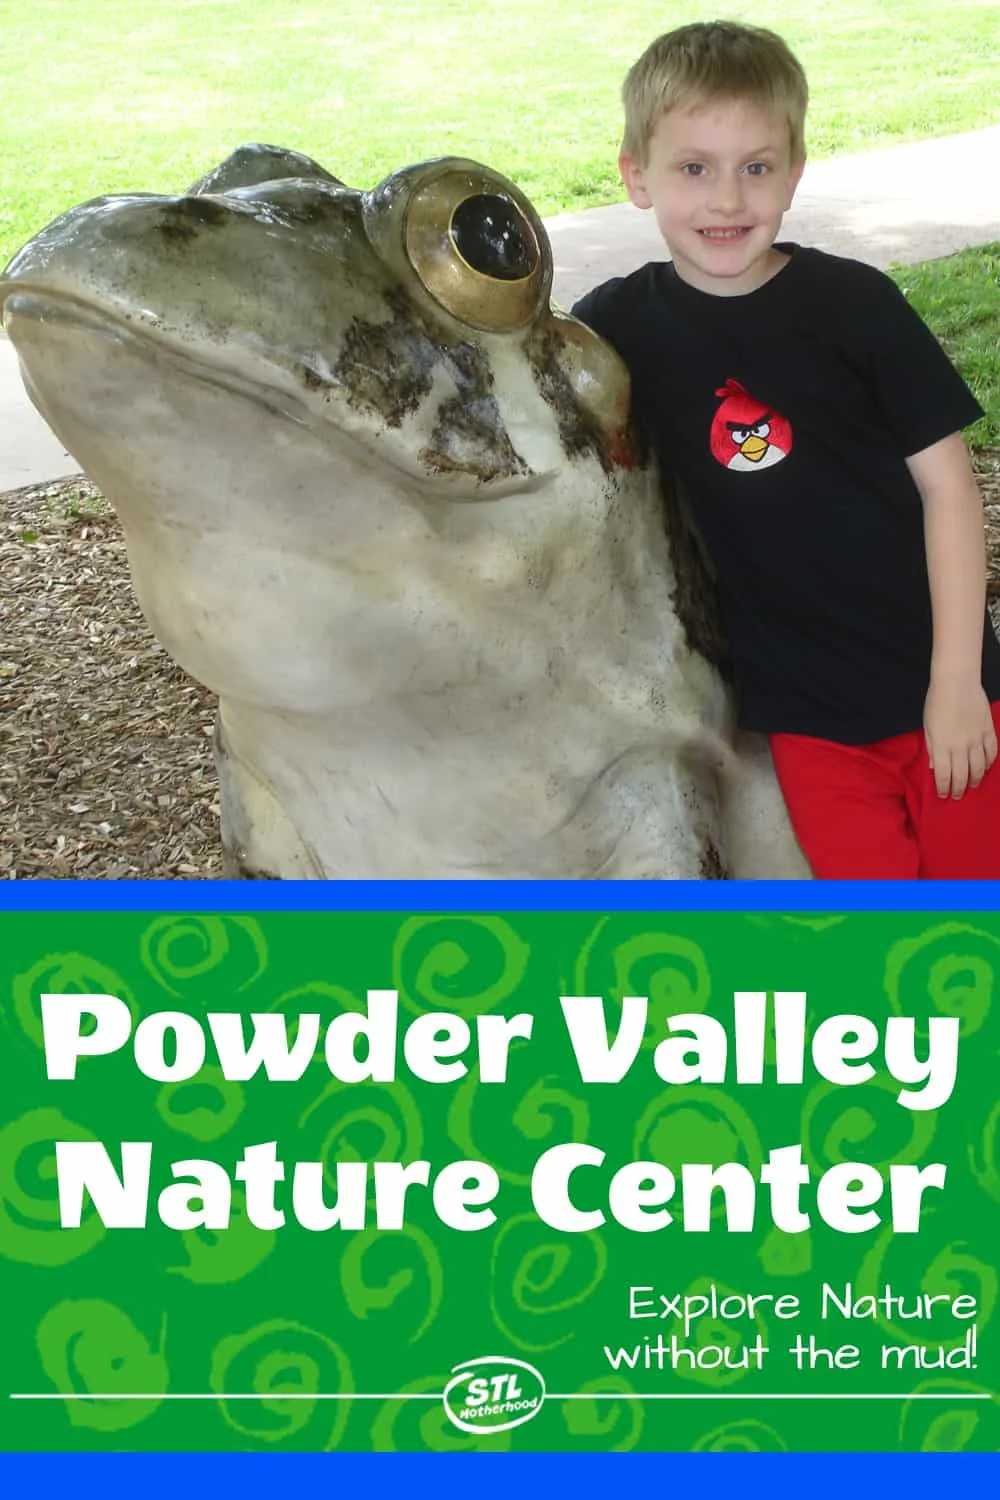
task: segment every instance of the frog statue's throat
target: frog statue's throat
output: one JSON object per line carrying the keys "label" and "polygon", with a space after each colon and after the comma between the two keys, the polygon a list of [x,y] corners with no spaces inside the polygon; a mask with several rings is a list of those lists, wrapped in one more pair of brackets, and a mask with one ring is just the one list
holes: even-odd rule
{"label": "frog statue's throat", "polygon": [[181,197],[138,195],[98,199],[59,217],[16,255],[0,281],[0,306],[32,401],[120,515],[137,595],[152,630],[183,669],[219,695],[217,753],[227,874],[279,878],[692,878],[805,874],[765,758],[735,758],[727,742],[725,691],[678,616],[678,586],[658,484],[631,444],[626,373],[607,344],[550,305],[551,254],[542,222],[512,183],[474,162],[447,158],[399,171],[370,193],[351,191],[306,157],[266,147],[243,147]]}

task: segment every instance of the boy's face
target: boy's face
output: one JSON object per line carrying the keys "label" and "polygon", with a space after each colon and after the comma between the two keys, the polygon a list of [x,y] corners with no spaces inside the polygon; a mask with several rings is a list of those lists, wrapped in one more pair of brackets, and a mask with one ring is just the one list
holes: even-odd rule
{"label": "boy's face", "polygon": [[639,208],[652,208],[679,275],[692,286],[715,295],[741,295],[752,291],[769,279],[784,262],[772,246],[802,174],[805,162],[792,163],[787,123],[744,101],[715,102],[662,115],[652,136],[644,167],[622,153],[619,164],[630,198]]}

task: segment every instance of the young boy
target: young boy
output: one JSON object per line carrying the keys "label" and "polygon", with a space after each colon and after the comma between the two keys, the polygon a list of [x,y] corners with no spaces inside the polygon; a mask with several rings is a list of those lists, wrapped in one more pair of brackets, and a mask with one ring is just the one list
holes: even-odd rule
{"label": "young boy", "polygon": [[775,240],[803,171],[807,83],[800,65],[782,40],[768,30],[719,22],[685,26],[656,40],[631,69],[623,88],[626,122],[619,169],[633,204],[652,210],[673,262],[652,264],[590,292],[572,311],[616,347],[631,372],[634,411],[665,473],[678,483],[713,568],[729,646],[740,726],[766,734],[799,843],[817,878],[1000,878],[1000,769],[994,768],[1000,724],[1000,650],[985,609],[985,544],[981,501],[961,433],[983,413],[935,340],[887,275],[858,262]]}

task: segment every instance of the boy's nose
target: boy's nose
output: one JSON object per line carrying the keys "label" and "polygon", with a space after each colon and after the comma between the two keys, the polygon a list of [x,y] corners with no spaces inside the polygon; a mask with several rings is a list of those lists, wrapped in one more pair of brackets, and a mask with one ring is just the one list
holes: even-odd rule
{"label": "boy's nose", "polygon": [[731,213],[739,209],[743,202],[743,187],[741,178],[735,174],[722,173],[714,178],[709,192],[707,206],[712,210],[721,214]]}

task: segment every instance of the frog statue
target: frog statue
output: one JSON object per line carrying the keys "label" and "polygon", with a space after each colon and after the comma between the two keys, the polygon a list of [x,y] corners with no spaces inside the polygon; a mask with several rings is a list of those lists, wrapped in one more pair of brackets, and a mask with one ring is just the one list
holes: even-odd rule
{"label": "frog statue", "polygon": [[179,666],[219,696],[216,746],[226,875],[256,878],[807,878],[763,745],[733,742],[726,689],[699,635],[699,592],[680,563],[683,524],[629,431],[627,375],[610,347],[551,303],[552,253],[540,218],[513,183],[471,160],[446,158],[399,170],[372,191],[352,191],[309,158],[274,147],[244,146],[181,196],[102,197],[60,216],[17,254],[0,280],[0,307],[32,402],[121,517],[136,593],[151,629]]}

